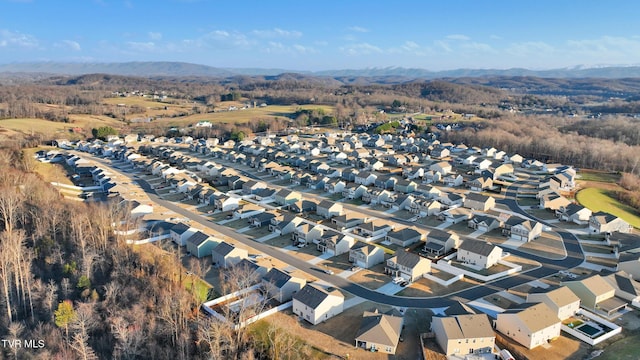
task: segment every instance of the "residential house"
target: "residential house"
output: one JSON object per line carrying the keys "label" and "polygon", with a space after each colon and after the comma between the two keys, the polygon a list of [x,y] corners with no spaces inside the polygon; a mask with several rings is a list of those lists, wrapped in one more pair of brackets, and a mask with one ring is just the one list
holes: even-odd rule
{"label": "residential house", "polygon": [[355,337],[355,346],[368,351],[385,353],[390,354],[395,354],[399,341],[404,322],[402,317],[389,314],[382,314],[377,311],[371,312],[364,312],[362,321]]}
{"label": "residential house", "polygon": [[247,203],[249,204],[244,204],[233,211],[233,218],[238,219],[248,219],[256,215],[265,211],[265,208],[255,204]]}
{"label": "residential house", "polygon": [[479,231],[486,232],[502,227],[502,221],[498,219],[491,216],[479,215],[475,215],[472,219],[468,221],[468,227]]}
{"label": "residential house", "polygon": [[438,173],[443,176],[447,175],[451,172],[453,168],[452,166],[449,162],[445,161],[441,161],[430,165],[429,170],[431,170]]}
{"label": "residential house", "polygon": [[574,222],[579,225],[583,225],[588,224],[589,220],[592,215],[592,210],[577,204],[571,203],[565,206],[560,206],[560,208],[556,210],[556,216],[562,221]]}
{"label": "residential house", "polygon": [[619,255],[618,260],[616,267],[616,270],[623,271],[633,277],[633,279],[640,279],[640,253],[634,251],[632,252],[623,252]]}
{"label": "residential house", "polygon": [[221,241],[212,251],[212,263],[219,267],[225,268],[233,266],[239,263],[243,259],[248,259],[248,251],[245,249],[239,248],[224,241]]}
{"label": "residential house", "polygon": [[212,251],[221,241],[204,233],[201,231],[197,231],[186,240],[186,248],[188,253],[199,258],[206,256],[210,256],[212,253]]}
{"label": "residential house", "polygon": [[337,256],[348,252],[354,245],[356,241],[352,236],[346,235],[333,231],[325,231],[319,241],[317,247],[318,251],[328,254],[332,256]]}
{"label": "residential house", "polygon": [[275,195],[275,202],[281,206],[285,206],[296,202],[302,199],[301,193],[287,189],[282,188]]}
{"label": "residential house", "polygon": [[186,240],[196,232],[199,230],[181,222],[171,227],[170,232],[171,238],[173,242],[180,246],[186,246]]}
{"label": "residential house", "polygon": [[393,209],[402,210],[411,210],[412,205],[415,199],[413,196],[404,194],[400,194],[395,197],[395,199],[394,199],[390,197],[387,201],[388,204],[390,200],[393,200],[390,204]]}
{"label": "residential house", "polygon": [[504,177],[512,177],[514,174],[514,169],[512,164],[508,163],[504,163],[494,168],[493,172],[494,180]]}
{"label": "residential house", "polygon": [[386,261],[385,273],[391,275],[393,278],[400,277],[410,282],[413,282],[423,277],[423,276],[431,271],[431,262],[430,260],[412,252],[402,250],[398,250],[393,256]]}
{"label": "residential house", "polygon": [[382,189],[371,189],[362,195],[362,202],[374,205],[379,204],[386,202],[390,199],[391,195],[389,191]]}
{"label": "residential house", "polygon": [[469,188],[473,191],[477,191],[478,192],[489,189],[493,187],[493,178],[490,176],[486,175],[482,175],[475,178],[469,182],[468,183]]}
{"label": "residential house", "polygon": [[136,200],[122,200],[117,206],[131,219],[135,219],[153,213],[153,204],[144,204]]}
{"label": "residential house", "polygon": [[505,156],[502,160],[506,163],[512,163],[517,165],[521,165],[523,163],[524,159],[522,156],[516,153],[517,154],[509,155]]}
{"label": "residential house", "polygon": [[346,185],[346,184],[343,180],[337,179],[332,179],[326,183],[325,184],[324,190],[332,194],[337,193],[342,193]]}
{"label": "residential house", "polygon": [[343,190],[342,195],[346,198],[351,200],[353,199],[357,199],[361,198],[364,193],[368,191],[368,190],[366,186],[353,183],[349,183]]}
{"label": "residential house", "polygon": [[368,186],[374,184],[376,179],[377,179],[377,175],[376,174],[365,171],[360,171],[356,176],[354,182],[357,184]]}
{"label": "residential house", "polygon": [[560,286],[549,289],[545,289],[535,286],[527,296],[526,301],[530,303],[545,303],[556,315],[561,320],[565,320],[575,315],[580,307],[580,298],[574,294],[574,292],[566,286]]}
{"label": "residential house", "polygon": [[394,191],[407,194],[414,192],[417,189],[418,185],[417,183],[411,180],[406,179],[402,179],[397,181],[394,187]]}
{"label": "residential house", "polygon": [[412,227],[408,227],[398,230],[391,231],[386,234],[385,240],[394,244],[398,245],[402,247],[406,247],[412,244],[425,239],[425,234],[417,229]]}
{"label": "residential house", "polygon": [[485,314],[469,314],[467,315],[461,315],[445,317],[435,316],[432,318],[431,329],[436,337],[436,341],[443,351],[448,356],[454,355],[463,357],[467,354],[473,354],[492,353],[495,345],[495,333],[487,315]]}
{"label": "residential house", "polygon": [[382,263],[384,260],[384,251],[379,247],[361,242],[357,242],[349,251],[349,262],[353,263],[356,266],[363,268],[369,268],[375,265]]}
{"label": "residential house", "polygon": [[503,234],[510,236],[511,239],[527,242],[534,240],[542,234],[542,224],[535,221],[512,216],[504,223],[503,228]]}
{"label": "residential house", "polygon": [[239,206],[240,198],[233,197],[223,194],[215,194],[210,196],[209,200],[209,204],[213,206],[217,210],[219,210],[223,212],[236,210]]}
{"label": "residential house", "polygon": [[462,243],[458,248],[456,256],[456,260],[466,264],[474,266],[478,268],[487,269],[499,262],[503,256],[503,252],[501,248],[490,243],[478,240],[473,240],[469,239],[462,242]]}
{"label": "residential house", "polygon": [[380,237],[385,235],[394,228],[394,225],[384,220],[374,220],[372,221],[365,221],[355,226],[353,233],[365,238],[369,241],[369,239],[376,239]]}
{"label": "residential house", "polygon": [[640,306],[640,283],[631,275],[623,271],[616,271],[618,272],[613,272],[607,275],[603,275],[604,280],[608,282],[615,290],[615,296],[628,302],[635,306],[636,308]]}
{"label": "residential house", "polygon": [[274,299],[279,302],[283,303],[291,300],[294,294],[300,291],[306,284],[306,280],[301,278],[295,277],[275,267],[269,270],[262,278],[262,284],[269,297]]}
{"label": "residential house", "polygon": [[464,201],[464,207],[475,210],[485,212],[495,207],[495,200],[493,197],[484,195],[477,193],[472,192],[467,194],[466,195]]}
{"label": "residential house", "polygon": [[305,246],[313,242],[317,244],[323,233],[323,228],[317,225],[306,223],[302,223],[298,225],[292,233],[292,239],[295,244]]}
{"label": "residential house", "polygon": [[561,282],[561,285],[565,285],[581,300],[581,307],[609,317],[616,314],[621,310],[626,308],[627,303],[621,299],[615,297],[615,288],[600,275],[596,274],[582,279]]}
{"label": "residential house", "polygon": [[421,198],[416,198],[412,203],[409,211],[414,214],[421,216],[429,216],[438,214],[441,210],[442,204],[436,200],[429,200]]}
{"label": "residential house", "polygon": [[633,227],[623,220],[614,215],[602,211],[598,211],[600,212],[593,213],[589,220],[589,232],[595,234],[618,232],[625,233],[629,233],[632,231]]}
{"label": "residential house", "polygon": [[281,235],[292,233],[298,225],[302,223],[303,219],[299,217],[292,214],[282,214],[278,215],[272,219],[269,225],[269,231]]}
{"label": "residential house", "polygon": [[554,211],[567,206],[572,203],[568,199],[561,195],[556,192],[551,192],[540,197],[540,205],[539,203],[540,208],[553,210]]}
{"label": "residential house", "polygon": [[273,200],[274,200],[276,192],[278,192],[274,189],[267,188],[265,189],[261,189],[254,193],[253,196],[254,199],[259,202],[269,202]]}
{"label": "residential house", "polygon": [[488,170],[491,166],[493,164],[491,160],[487,159],[484,159],[477,163],[476,167],[476,171]]}
{"label": "residential house", "polygon": [[344,304],[344,296],[338,290],[328,291],[316,285],[307,284],[299,291],[293,295],[293,302],[292,309],[293,313],[304,319],[313,325],[316,325],[332,317],[342,313]]}
{"label": "residential house", "polygon": [[449,193],[441,193],[440,197],[438,197],[438,201],[443,205],[448,208],[458,206],[462,206],[464,201],[464,196],[456,193],[451,192]]}
{"label": "residential house", "polygon": [[355,213],[350,212],[345,214],[333,217],[331,220],[332,225],[339,231],[342,231],[346,229],[352,228],[368,220],[366,217],[362,217]]}
{"label": "residential house", "polygon": [[316,214],[325,218],[325,219],[329,219],[335,216],[338,216],[342,214],[343,210],[342,204],[334,202],[330,200],[323,200],[316,206]]}
{"label": "residential house", "polygon": [[423,251],[429,255],[437,257],[444,255],[448,253],[454,249],[458,248],[461,242],[459,237],[456,233],[450,232],[445,231],[437,229],[432,229],[427,235],[426,242],[424,246]]}
{"label": "residential house", "polygon": [[431,157],[436,158],[444,158],[450,156],[450,151],[448,148],[440,147],[435,147],[430,153]]}
{"label": "residential house", "polygon": [[251,227],[267,227],[271,224],[271,220],[275,218],[276,218],[276,213],[270,212],[260,212],[248,218],[248,221]]}
{"label": "residential house", "polygon": [[307,200],[300,200],[294,203],[293,203],[288,206],[288,210],[293,213],[300,214],[305,214],[318,211],[317,210],[317,204],[315,201]]}
{"label": "residential house", "polygon": [[496,330],[507,336],[529,349],[546,344],[550,341],[559,337],[561,329],[561,321],[553,310],[546,303],[524,303],[516,306],[516,307],[497,314],[496,326]]}
{"label": "residential house", "polygon": [[455,187],[462,186],[464,179],[462,175],[456,174],[450,174],[446,176],[444,176],[441,180],[445,186],[451,187]]}

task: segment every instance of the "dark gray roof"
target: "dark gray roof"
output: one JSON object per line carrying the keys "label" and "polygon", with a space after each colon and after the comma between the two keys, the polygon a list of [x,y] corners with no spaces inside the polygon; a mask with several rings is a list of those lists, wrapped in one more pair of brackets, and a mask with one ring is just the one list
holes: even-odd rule
{"label": "dark gray roof", "polygon": [[173,226],[170,231],[171,231],[179,235],[181,235],[185,232],[191,227],[181,222]]}
{"label": "dark gray roof", "polygon": [[307,284],[299,291],[293,295],[293,299],[298,301],[307,306],[313,309],[317,308],[329,295],[329,293],[323,289],[317,287],[310,284]]}
{"label": "dark gray roof", "polygon": [[404,266],[408,268],[413,268],[421,261],[422,257],[414,253],[406,251],[400,251],[396,252],[395,257],[396,255],[396,264]]}
{"label": "dark gray roof", "polygon": [[494,245],[483,241],[475,240],[466,240],[459,246],[459,250],[465,250],[475,254],[478,254],[483,256],[487,256],[497,247]]}
{"label": "dark gray roof", "polygon": [[397,239],[404,241],[413,239],[421,236],[421,233],[416,230],[417,229],[411,228],[402,228],[404,229],[392,231],[388,233],[387,232],[387,236],[392,238]]}
{"label": "dark gray roof", "polygon": [[210,236],[200,231],[198,231],[186,240],[188,241],[186,242],[193,244],[197,246],[199,246],[203,243],[208,239],[210,238]]}
{"label": "dark gray roof", "polygon": [[395,316],[387,315],[374,312],[365,312],[359,329],[355,337],[358,340],[389,346],[397,346],[402,328],[403,318]]}
{"label": "dark gray roof", "polygon": [[262,277],[263,281],[273,284],[276,288],[281,288],[291,279],[290,275],[276,268],[272,268]]}
{"label": "dark gray roof", "polygon": [[235,248],[234,246],[224,241],[220,243],[213,249],[213,253],[214,252],[224,257],[225,256],[232,252]]}
{"label": "dark gray roof", "polygon": [[271,189],[265,188],[266,189],[261,189],[258,191],[257,191],[255,195],[262,197],[268,197],[273,195],[277,192],[276,191],[275,189]]}
{"label": "dark gray roof", "polygon": [[476,313],[472,308],[465,304],[458,301],[456,301],[453,305],[449,306],[444,312],[445,314],[449,316],[462,315],[467,315],[476,314]]}
{"label": "dark gray roof", "polygon": [[478,202],[483,202],[483,203],[489,200],[490,197],[478,193],[472,192],[471,192],[466,195],[466,199],[465,200],[477,201]]}
{"label": "dark gray roof", "polygon": [[427,240],[430,241],[434,240],[439,241],[443,241],[443,242],[449,239],[452,235],[448,232],[438,229],[431,229],[427,236]]}

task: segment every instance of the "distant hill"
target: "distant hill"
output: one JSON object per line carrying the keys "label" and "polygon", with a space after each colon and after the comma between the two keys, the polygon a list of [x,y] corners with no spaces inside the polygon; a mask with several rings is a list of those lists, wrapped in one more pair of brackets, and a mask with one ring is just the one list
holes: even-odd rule
{"label": "distant hill", "polygon": [[135,62],[113,63],[73,63],[51,62],[35,62],[33,63],[17,63],[0,65],[0,72],[17,73],[43,73],[67,75],[101,74],[105,74],[129,76],[177,76],[181,77],[192,76],[221,77],[229,77],[237,74],[226,70],[209,66],[180,62]]}
{"label": "distant hill", "polygon": [[304,74],[309,76],[330,77],[335,78],[341,82],[358,84],[371,82],[369,78],[373,78],[376,83],[401,83],[413,79],[431,79],[471,77],[527,77],[550,78],[629,78],[640,77],[640,66],[583,68],[571,68],[547,70],[530,70],[521,68],[505,69],[461,69],[441,71],[431,71],[426,69],[394,67],[358,69],[327,70],[314,72],[308,71],[293,71],[285,69],[231,68],[220,68],[204,65],[181,62],[134,62],[112,63],[31,62],[25,63],[0,64],[0,77],[6,78],[9,73],[16,74],[36,73],[41,74],[77,75],[101,73],[115,75],[153,77],[163,76],[174,77],[209,77],[224,78],[236,76],[274,76],[286,73]]}

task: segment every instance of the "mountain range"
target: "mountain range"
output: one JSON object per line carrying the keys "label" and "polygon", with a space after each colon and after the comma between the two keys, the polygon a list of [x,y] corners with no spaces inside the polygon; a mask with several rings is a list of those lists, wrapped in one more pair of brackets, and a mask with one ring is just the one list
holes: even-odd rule
{"label": "mountain range", "polygon": [[503,69],[461,69],[438,71],[432,71],[424,69],[395,67],[312,71],[294,71],[286,69],[238,68],[220,68],[204,65],[181,62],[124,62],[120,63],[62,62],[30,62],[21,63],[0,64],[0,76],[4,76],[20,74],[44,74],[77,75],[99,73],[118,75],[151,77],[160,76],[183,77],[208,77],[225,78],[235,76],[254,76],[258,75],[271,76],[286,73],[298,73],[313,76],[338,77],[391,77],[409,79],[427,79],[473,77],[504,76],[527,76],[545,78],[608,78],[612,79],[640,77],[640,66],[619,66],[584,68],[580,67],[545,70],[533,70],[521,68]]}

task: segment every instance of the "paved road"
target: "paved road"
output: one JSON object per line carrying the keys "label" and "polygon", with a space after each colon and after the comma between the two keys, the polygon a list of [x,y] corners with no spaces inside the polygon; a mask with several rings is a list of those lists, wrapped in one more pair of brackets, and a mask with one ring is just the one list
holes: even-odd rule
{"label": "paved road", "polygon": [[[248,237],[222,225],[217,224],[204,217],[182,208],[159,197],[147,182],[141,179],[135,178],[130,174],[120,172],[125,176],[136,180],[152,201],[191,220],[231,238],[272,257],[276,258],[313,276],[329,283],[340,289],[367,300],[393,306],[419,308],[437,308],[446,307],[456,300],[465,302],[479,298],[523,284],[527,282],[551,275],[557,272],[578,266],[583,262],[584,256],[581,248],[576,238],[570,233],[548,224],[562,236],[567,252],[567,258],[560,260],[552,260],[513,249],[509,250],[512,254],[540,262],[542,266],[536,269],[504,278],[455,293],[437,297],[404,297],[379,293],[349,281],[338,276],[325,274],[318,267],[280,250],[272,246],[257,242]],[[507,190],[507,198],[499,201],[506,205],[513,211],[528,216],[517,204],[515,197],[518,188],[514,185]],[[107,161],[97,159],[102,163],[113,168]]]}

